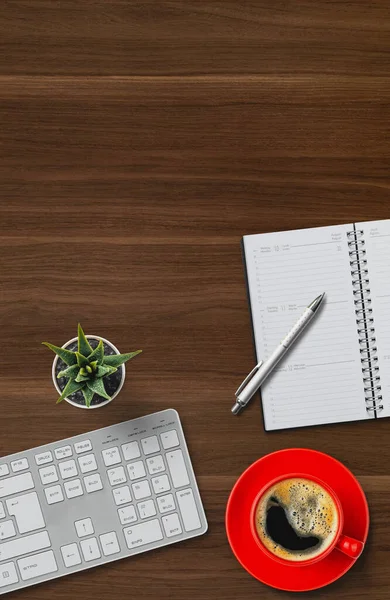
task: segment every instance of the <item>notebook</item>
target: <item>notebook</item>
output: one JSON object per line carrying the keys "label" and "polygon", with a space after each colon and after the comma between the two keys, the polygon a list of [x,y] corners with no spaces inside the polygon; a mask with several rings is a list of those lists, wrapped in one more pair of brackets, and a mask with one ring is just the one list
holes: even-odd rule
{"label": "notebook", "polygon": [[300,316],[307,305],[322,292],[326,292],[326,298],[319,312],[261,388],[261,395],[265,430],[272,430],[380,418],[390,416],[390,220],[386,220],[244,236],[243,246],[257,360],[266,359]]}

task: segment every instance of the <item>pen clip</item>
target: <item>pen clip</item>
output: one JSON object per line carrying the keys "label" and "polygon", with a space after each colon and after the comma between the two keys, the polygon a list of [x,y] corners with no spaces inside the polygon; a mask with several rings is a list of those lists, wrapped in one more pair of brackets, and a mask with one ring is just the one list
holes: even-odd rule
{"label": "pen clip", "polygon": [[235,393],[236,398],[238,396],[249,381],[259,369],[263,363],[263,361],[260,361],[252,370],[247,376],[241,384]]}

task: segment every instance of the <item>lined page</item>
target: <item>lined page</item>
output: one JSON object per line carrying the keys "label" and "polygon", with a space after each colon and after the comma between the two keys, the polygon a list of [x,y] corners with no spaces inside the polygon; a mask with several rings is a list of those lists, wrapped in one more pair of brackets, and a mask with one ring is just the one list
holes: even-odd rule
{"label": "lined page", "polygon": [[269,430],[364,419],[369,418],[365,405],[353,292],[347,234],[351,229],[351,224],[329,227],[245,236],[244,243],[256,349],[258,359],[266,359],[298,319],[307,305],[325,290],[326,298],[319,312],[261,388],[265,426]]}
{"label": "lined page", "polygon": [[377,352],[380,382],[376,382],[381,388],[383,410],[377,411],[377,417],[390,416],[390,220],[382,220],[384,221],[366,222],[355,225],[358,229],[363,231],[364,248],[366,252],[365,258],[367,262],[368,275],[372,313],[374,323]]}

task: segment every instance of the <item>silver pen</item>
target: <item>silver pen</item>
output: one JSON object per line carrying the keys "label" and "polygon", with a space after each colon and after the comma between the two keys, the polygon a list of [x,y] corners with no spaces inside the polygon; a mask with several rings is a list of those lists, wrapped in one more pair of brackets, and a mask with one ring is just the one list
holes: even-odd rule
{"label": "silver pen", "polygon": [[291,347],[304,329],[315,315],[324,298],[325,292],[310,303],[301,316],[287,335],[280,343],[268,359],[264,361],[260,361],[244,380],[235,393],[236,399],[235,403],[232,409],[232,413],[236,415],[245,407],[264,381],[272,371],[281,359]]}

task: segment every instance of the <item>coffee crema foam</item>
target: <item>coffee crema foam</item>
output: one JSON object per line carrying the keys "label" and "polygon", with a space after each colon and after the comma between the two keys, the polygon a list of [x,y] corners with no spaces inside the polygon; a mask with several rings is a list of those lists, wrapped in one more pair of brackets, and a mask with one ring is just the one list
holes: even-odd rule
{"label": "coffee crema foam", "polygon": [[[339,521],[338,510],[330,494],[320,485],[310,480],[302,478],[289,478],[281,481],[272,486],[260,499],[255,512],[255,524],[257,533],[261,541],[268,550],[276,556],[289,561],[302,561],[312,559],[326,550],[332,543],[338,530]],[[287,534],[282,533],[288,529]]]}

